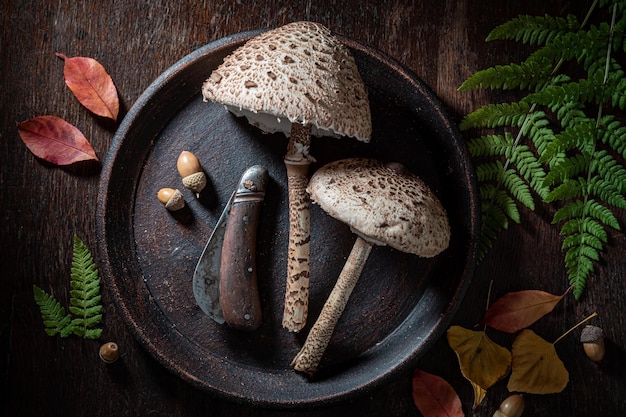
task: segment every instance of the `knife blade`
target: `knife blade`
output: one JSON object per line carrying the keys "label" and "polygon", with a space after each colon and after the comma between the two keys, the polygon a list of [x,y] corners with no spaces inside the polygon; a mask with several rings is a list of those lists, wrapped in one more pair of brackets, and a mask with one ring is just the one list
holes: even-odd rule
{"label": "knife blade", "polygon": [[268,177],[267,170],[262,166],[256,165],[247,169],[242,176],[235,191],[231,195],[201,255],[194,272],[193,283],[194,297],[203,312],[220,324],[226,323],[231,327],[242,330],[254,330],[261,325],[261,309],[258,291],[256,267],[256,237],[260,212],[264,198]]}

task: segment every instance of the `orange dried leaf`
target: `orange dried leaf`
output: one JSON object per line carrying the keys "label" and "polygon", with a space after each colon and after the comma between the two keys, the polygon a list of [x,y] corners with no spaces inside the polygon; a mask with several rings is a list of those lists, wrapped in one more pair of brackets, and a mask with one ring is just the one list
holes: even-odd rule
{"label": "orange dried leaf", "polygon": [[451,385],[441,377],[416,369],[413,374],[412,387],[412,395],[415,404],[424,417],[463,417],[464,415],[461,402],[457,394]]}
{"label": "orange dried leaf", "polygon": [[486,313],[482,323],[500,331],[510,333],[514,333],[531,325],[545,315],[552,311],[559,301],[564,297],[567,292],[559,296],[542,291],[536,290],[525,290],[516,292],[507,293],[492,304]]}
{"label": "orange dried leaf", "polygon": [[460,326],[451,326],[447,333],[448,343],[455,352],[457,356],[462,374],[470,381],[487,390],[503,377],[505,376],[511,363],[511,353],[505,348],[495,343],[488,337],[484,331],[475,331],[464,328]]}
{"label": "orange dried leaf", "polygon": [[22,140],[32,153],[38,157],[56,165],[68,165],[79,161],[88,160],[94,160],[99,161],[92,146],[79,129],[62,119],[54,116],[40,116],[17,124],[18,132]]}
{"label": "orange dried leaf", "polygon": [[67,85],[81,104],[93,113],[99,116],[111,119],[115,121],[117,118],[119,110],[119,101],[116,88],[110,76],[102,65],[94,59],[86,57],[74,57],[70,58],[60,53],[55,53],[58,57],[64,60],[64,77]]}
{"label": "orange dried leaf", "polygon": [[553,343],[549,343],[529,329],[525,329],[517,336],[512,347],[512,369],[507,387],[509,391],[536,394],[560,393],[566,387],[569,381],[569,374],[563,363],[558,356]]}

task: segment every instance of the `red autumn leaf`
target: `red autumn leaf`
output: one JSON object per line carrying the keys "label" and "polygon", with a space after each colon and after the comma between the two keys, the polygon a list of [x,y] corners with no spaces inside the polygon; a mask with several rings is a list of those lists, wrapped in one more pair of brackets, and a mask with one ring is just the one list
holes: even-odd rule
{"label": "red autumn leaf", "polygon": [[510,333],[514,333],[529,326],[553,310],[556,305],[567,293],[570,289],[560,296],[537,290],[529,290],[507,293],[492,304],[486,313],[482,323],[501,331]]}
{"label": "red autumn leaf", "polygon": [[116,120],[119,112],[119,101],[116,88],[110,76],[101,64],[97,61],[91,58],[85,57],[74,57],[70,58],[61,53],[55,53],[58,57],[64,60],[64,77],[67,85],[81,104],[96,115],[114,120]]}
{"label": "red autumn leaf", "polygon": [[17,129],[22,140],[32,153],[38,157],[57,165],[68,165],[78,161],[89,160],[94,160],[99,161],[92,146],[79,129],[62,119],[54,116],[40,116],[17,124]]}
{"label": "red autumn leaf", "polygon": [[412,393],[413,399],[416,406],[424,417],[464,417],[461,402],[457,394],[451,385],[441,377],[416,369],[413,374]]}

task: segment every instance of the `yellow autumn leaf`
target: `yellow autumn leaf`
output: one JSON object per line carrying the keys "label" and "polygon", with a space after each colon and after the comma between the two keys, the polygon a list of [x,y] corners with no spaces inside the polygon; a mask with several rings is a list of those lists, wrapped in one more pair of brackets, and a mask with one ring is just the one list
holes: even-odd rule
{"label": "yellow autumn leaf", "polygon": [[484,399],[486,395],[487,391],[474,382],[470,381],[471,384],[474,392],[474,400],[473,409],[475,409],[481,404]]}
{"label": "yellow autumn leaf", "polygon": [[452,326],[448,329],[447,336],[449,344],[456,354],[458,359],[462,374],[471,382],[486,390],[492,386],[499,380],[506,375],[511,363],[511,353],[505,348],[495,343],[488,337],[484,331],[475,331],[464,328],[460,326]]}
{"label": "yellow autumn leaf", "polygon": [[512,360],[511,375],[507,387],[509,391],[536,394],[560,393],[566,387],[569,380],[569,374],[563,363],[558,356],[553,343],[548,342],[529,329],[524,329],[516,338],[512,347]]}

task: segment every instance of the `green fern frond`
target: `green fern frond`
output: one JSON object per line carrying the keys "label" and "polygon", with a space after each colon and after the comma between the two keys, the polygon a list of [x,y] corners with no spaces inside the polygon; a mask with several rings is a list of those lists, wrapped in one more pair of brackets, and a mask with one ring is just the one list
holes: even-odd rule
{"label": "green fern frond", "polygon": [[600,260],[599,250],[602,250],[608,239],[607,233],[603,226],[594,219],[590,217],[581,218],[583,219],[578,218],[567,221],[563,226],[560,233],[565,237],[562,247],[566,251],[565,258],[565,263],[568,270],[568,279],[570,284],[574,286],[574,295],[577,300],[580,297],[585,287],[588,276],[593,270],[594,263]]}
{"label": "green fern frond", "polygon": [[618,192],[622,195],[626,190],[626,168],[615,160],[606,150],[600,150],[594,154],[594,168],[596,168],[599,175],[607,182]]}
{"label": "green fern frond", "polygon": [[498,26],[492,30],[486,39],[487,41],[498,40],[513,40],[532,45],[535,44],[544,44],[559,36],[566,32],[577,30],[580,26],[575,16],[569,16],[566,18],[547,16],[536,16],[522,15]]}
{"label": "green fern frond", "polygon": [[550,203],[561,200],[561,201],[573,199],[578,198],[582,198],[584,194],[586,182],[581,179],[566,179],[563,183],[552,189],[548,194],[544,202]]}
{"label": "green fern frond", "polygon": [[68,314],[58,301],[37,286],[33,286],[35,300],[41,311],[46,333],[51,336],[58,334],[62,337],[66,337],[73,333],[78,336],[90,339],[98,339],[103,331],[99,326],[102,319],[102,310],[100,290],[100,280],[97,269],[92,256],[85,244],[75,235],[73,242],[73,253],[70,284],[70,305]]}
{"label": "green fern frond", "polygon": [[605,57],[591,64],[588,70],[588,78],[602,87],[602,96],[600,102],[609,104],[613,107],[621,110],[625,110],[626,100],[626,76],[620,64],[614,59],[610,59],[607,73],[607,62]]}
{"label": "green fern frond", "polygon": [[626,76],[622,73],[623,78],[618,81],[616,86],[612,94],[611,99],[611,103],[613,107],[617,107],[621,110],[626,110]]}
{"label": "green fern frond", "polygon": [[497,156],[505,156],[513,146],[513,139],[509,133],[507,132],[503,135],[487,135],[470,139],[467,144],[469,152],[472,158],[490,157]]}
{"label": "green fern frond", "polygon": [[566,180],[580,176],[586,173],[589,168],[589,157],[583,154],[575,154],[575,155],[565,158],[552,166],[549,172],[546,176],[543,183],[544,187],[552,187],[553,185],[562,183]]}
{"label": "green fern frond", "polygon": [[585,106],[581,103],[575,102],[570,102],[566,103],[563,103],[563,105],[556,109],[554,111],[560,123],[563,128],[568,128],[574,126],[578,124],[584,123],[589,119],[584,111]]}
{"label": "green fern frond", "polygon": [[582,218],[574,218],[564,223],[561,229],[561,235],[566,236],[574,234],[583,235],[589,234],[601,241],[605,243],[608,241],[608,234],[602,225],[592,218],[587,216]]}
{"label": "green fern frond", "polygon": [[[484,183],[489,181],[502,184],[509,193],[528,208],[534,209],[534,201],[529,188],[525,181],[519,176],[515,170],[511,169],[504,170],[503,164],[499,161],[481,164],[476,167],[476,174],[479,182]],[[516,223],[519,222],[519,213],[515,207],[515,211],[511,210],[511,205],[515,205],[514,200],[508,196],[504,201],[501,194],[495,194],[491,193],[489,198],[497,197],[495,202],[504,203],[503,207],[506,207],[505,214],[510,215],[514,213]]]}
{"label": "green fern frond", "polygon": [[100,336],[101,329],[94,328],[100,324],[102,317],[101,313],[102,307],[100,303],[101,298],[100,293],[100,280],[97,269],[92,256],[85,244],[75,235],[73,246],[74,250],[71,272],[70,311],[75,317],[72,322],[75,328],[74,332],[79,336],[89,338],[96,338]]}
{"label": "green fern frond", "polygon": [[564,103],[575,102],[582,104],[591,103],[595,104],[602,103],[604,98],[603,95],[602,79],[598,80],[582,79],[578,81],[560,85],[550,85],[540,91],[527,95],[523,100],[528,102],[546,106],[555,111],[564,105]]}
{"label": "green fern frond", "polygon": [[[546,147],[543,155],[541,161],[546,162],[550,161],[557,156],[571,150],[576,150],[584,154],[590,154],[594,152],[596,145],[597,130],[594,121],[590,119],[583,119],[578,123],[563,129],[560,133],[555,136],[553,141]],[[556,161],[553,161],[552,166],[554,167]],[[562,161],[563,157],[558,159]]]}
{"label": "green fern frond", "polygon": [[530,112],[530,104],[523,102],[517,103],[510,103],[488,104],[466,115],[460,124],[460,130],[466,130],[476,128],[490,128],[508,126],[514,126],[519,127]]}
{"label": "green fern frond", "polygon": [[[511,220],[519,225],[520,222],[520,214],[517,205],[515,201],[506,191],[502,190],[496,190],[495,197],[491,204],[495,206]],[[508,220],[505,224],[506,228],[508,228]]]}
{"label": "green fern frond", "polygon": [[[576,298],[580,297],[587,280],[608,241],[606,228],[621,229],[613,209],[626,209],[626,130],[622,117],[603,113],[626,110],[626,74],[622,67],[626,50],[626,0],[600,0],[593,3],[582,25],[573,15],[564,18],[520,16],[495,28],[486,40],[513,40],[538,47],[523,63],[496,66],[479,71],[467,79],[458,89],[482,88],[525,91],[525,95],[515,102],[485,105],[464,117],[460,125],[461,130],[477,129],[483,136],[468,140],[470,155],[475,162],[480,196],[483,225],[479,251],[479,260],[492,247],[498,234],[512,221],[519,222],[519,205],[534,209],[532,190],[547,204],[559,201],[560,205],[553,218],[553,224],[562,224],[563,247],[570,284],[574,285]],[[597,8],[610,8],[605,22],[587,26],[588,19]]]}
{"label": "green fern frond", "polygon": [[553,217],[552,223],[555,224],[568,220],[579,218],[583,218],[588,216],[616,230],[620,230],[621,228],[617,219],[611,210],[594,199],[590,199],[584,202],[581,200],[572,201],[566,204],[558,210],[556,212]]}
{"label": "green fern frond", "polygon": [[54,336],[58,334],[62,337],[67,337],[72,333],[73,329],[71,325],[71,317],[54,297],[46,292],[38,286],[33,285],[34,299],[39,307],[46,333],[51,336]]}
{"label": "green fern frond", "polygon": [[588,246],[597,252],[602,250],[605,242],[603,242],[595,236],[590,234],[582,234],[580,235],[569,235],[563,240],[562,247],[563,250],[567,250],[578,247],[582,245]]}
{"label": "green fern frond", "polygon": [[552,69],[551,63],[547,62],[530,61],[519,64],[499,65],[482,70],[475,73],[462,83],[458,90],[460,91],[477,88],[490,89],[502,89],[504,90],[517,89],[536,91],[544,87],[547,78],[550,74]]}
{"label": "green fern frond", "polygon": [[590,198],[596,197],[605,202],[617,208],[626,209],[626,199],[621,193],[619,189],[611,182],[606,180],[599,176],[593,176],[590,182],[581,177],[577,179],[566,179],[559,185],[550,191],[545,201],[549,203],[560,200],[564,201],[572,199],[583,198],[586,196]]}
{"label": "green fern frond", "polygon": [[477,180],[481,183],[492,182],[496,180],[501,177],[502,173],[503,166],[500,161],[494,161],[492,162],[478,164],[475,169],[476,171],[476,176]]}
{"label": "green fern frond", "polygon": [[524,132],[533,143],[537,149],[537,153],[541,154],[550,143],[554,140],[555,134],[553,130],[550,126],[550,122],[548,121],[544,112],[535,112],[530,114],[526,121],[526,126]]}
{"label": "green fern frond", "polygon": [[[468,143],[468,148],[472,158],[503,156],[507,158],[521,175],[541,197],[547,195],[547,190],[542,185],[545,172],[535,155],[527,146],[513,146],[513,137],[506,131],[504,135],[488,135],[471,139]],[[493,162],[491,163],[477,164],[476,167],[477,178],[479,182],[493,181],[498,182],[502,180],[503,165],[500,163]],[[527,200],[528,187],[524,186],[523,194]],[[528,199],[525,205],[530,206]]]}
{"label": "green fern frond", "polygon": [[616,189],[612,183],[606,181],[600,177],[593,177],[589,182],[587,188],[590,197],[597,197],[601,200],[617,208],[626,209],[626,198],[622,195],[618,189]]}
{"label": "green fern frond", "polygon": [[546,174],[542,164],[538,160],[535,154],[528,146],[522,145],[517,145],[519,146],[509,148],[506,156],[510,162],[514,165],[524,179],[529,183],[532,188],[541,198],[545,198],[550,190],[544,186],[544,181]]}
{"label": "green fern frond", "polygon": [[[525,181],[519,176],[515,170],[511,169],[508,169],[503,172],[501,181],[511,195],[515,197],[518,201],[531,210],[535,209],[534,201],[529,187]],[[519,213],[516,213],[518,217],[516,223],[519,223]],[[511,203],[515,204],[513,200],[511,198]]]}
{"label": "green fern frond", "polygon": [[488,183],[484,183],[479,185],[479,195],[481,203],[481,215],[482,221],[481,236],[479,242],[478,259],[482,260],[486,254],[493,246],[493,244],[501,231],[508,228],[509,218],[518,224],[520,216],[515,203],[507,193],[503,190],[498,189],[494,184]]}
{"label": "green fern frond", "polygon": [[609,38],[610,30],[608,25],[605,23],[598,26],[592,26],[587,30],[582,30],[566,33],[562,33],[558,36],[553,38],[541,48],[530,55],[533,60],[548,60],[553,62],[574,60],[581,64],[584,68],[588,68],[592,63],[606,54],[606,48],[599,47],[599,45],[606,45]]}
{"label": "green fern frond", "polygon": [[565,263],[567,268],[568,280],[571,286],[573,286],[573,293],[576,300],[580,299],[586,285],[587,277],[594,271],[594,254],[597,258],[597,251],[590,249],[590,253],[586,254],[581,250],[577,250],[574,248],[566,253],[565,258]]}
{"label": "green fern frond", "polygon": [[619,121],[615,120],[615,116],[605,116],[602,120],[598,129],[598,134],[600,141],[604,144],[609,146],[624,158],[626,158],[626,127]]}

